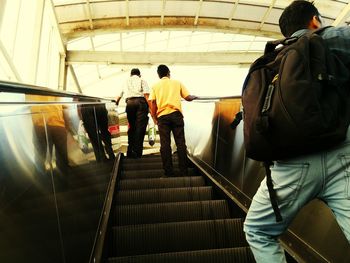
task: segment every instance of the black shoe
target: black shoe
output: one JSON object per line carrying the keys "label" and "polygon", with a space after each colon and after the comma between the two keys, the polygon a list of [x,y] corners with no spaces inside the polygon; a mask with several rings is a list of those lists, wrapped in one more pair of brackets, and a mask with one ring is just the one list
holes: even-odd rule
{"label": "black shoe", "polygon": [[172,172],[167,172],[169,173],[164,173],[164,176],[167,177],[174,177],[174,173]]}
{"label": "black shoe", "polygon": [[127,154],[127,158],[134,159],[138,158],[137,157],[136,153],[134,152],[130,152]]}

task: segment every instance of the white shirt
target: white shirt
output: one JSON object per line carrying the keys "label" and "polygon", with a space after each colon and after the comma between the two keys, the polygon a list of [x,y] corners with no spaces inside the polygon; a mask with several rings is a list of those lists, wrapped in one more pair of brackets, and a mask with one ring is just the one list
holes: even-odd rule
{"label": "white shirt", "polygon": [[149,87],[146,81],[142,79],[138,76],[137,75],[133,75],[129,78],[128,78],[126,82],[120,95],[121,98],[124,94],[125,99],[133,97],[144,97],[144,94],[149,94]]}

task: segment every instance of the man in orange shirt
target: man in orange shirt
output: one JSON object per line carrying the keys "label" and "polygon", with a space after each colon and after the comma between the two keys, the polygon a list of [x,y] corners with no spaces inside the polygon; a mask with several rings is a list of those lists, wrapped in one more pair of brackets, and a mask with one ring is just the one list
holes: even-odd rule
{"label": "man in orange shirt", "polygon": [[156,123],[157,123],[160,137],[160,149],[165,176],[170,176],[174,175],[173,169],[170,132],[172,132],[176,143],[179,162],[180,172],[182,176],[187,176],[187,150],[185,142],[184,128],[184,124],[181,106],[181,98],[183,98],[187,101],[191,101],[197,98],[196,96],[190,95],[188,91],[180,81],[170,79],[170,69],[165,65],[159,65],[157,71],[160,81],[153,86],[149,97],[151,108],[151,114]]}

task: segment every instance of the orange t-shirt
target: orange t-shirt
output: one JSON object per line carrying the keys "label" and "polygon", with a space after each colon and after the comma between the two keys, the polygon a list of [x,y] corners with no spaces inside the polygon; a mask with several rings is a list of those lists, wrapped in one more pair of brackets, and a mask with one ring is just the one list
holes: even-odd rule
{"label": "orange t-shirt", "polygon": [[188,91],[184,85],[179,81],[171,79],[167,77],[163,77],[160,81],[153,86],[148,100],[155,100],[157,105],[157,117],[169,114],[173,112],[178,111],[182,112],[181,103],[181,98],[185,98],[190,95]]}
{"label": "orange t-shirt", "polygon": [[[31,110],[32,114],[33,124],[37,126],[44,126],[44,122],[43,115],[45,118],[46,123],[50,126],[54,126],[65,127],[65,123],[63,113],[63,107],[58,101],[58,104],[49,104],[51,103],[45,104],[46,103],[35,105],[37,106],[31,106]],[[29,102],[33,101],[34,102],[52,102],[57,101],[58,97],[50,96],[32,95],[28,94],[26,97],[26,101]]]}

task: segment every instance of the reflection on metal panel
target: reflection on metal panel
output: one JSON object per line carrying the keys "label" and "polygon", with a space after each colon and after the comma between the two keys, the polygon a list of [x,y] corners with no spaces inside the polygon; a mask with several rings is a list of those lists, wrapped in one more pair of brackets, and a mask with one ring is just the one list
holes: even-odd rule
{"label": "reflection on metal panel", "polygon": [[[234,131],[229,125],[240,108],[240,99],[223,99],[218,101],[184,103],[183,108],[184,112],[186,141],[189,153],[205,169],[210,173],[217,182],[221,184],[244,211],[248,209],[252,198],[265,175],[264,168],[260,163],[245,157],[243,141],[243,125],[242,121]],[[306,262],[350,262],[350,248],[333,215],[322,201],[314,200],[300,211],[285,235],[281,237],[286,249],[292,253],[300,260]]]}
{"label": "reflection on metal panel", "polygon": [[[79,258],[87,263],[89,258],[99,220],[99,214],[101,210],[110,175],[109,170],[113,163],[111,159],[120,146],[118,128],[118,118],[114,103],[101,103],[92,100],[81,102],[68,97],[58,97],[52,96],[15,94],[13,102],[10,95],[0,102],[0,247],[0,262],[76,262],[70,257],[77,254],[75,249],[79,250]],[[83,152],[79,145],[78,134],[79,122],[83,120],[88,131],[88,150]],[[78,190],[74,187],[84,181],[88,186]],[[103,169],[107,172],[95,175],[94,172]],[[80,110],[83,106],[85,113],[81,114]],[[109,131],[113,126],[113,137]],[[72,242],[76,239],[77,243]]]}

